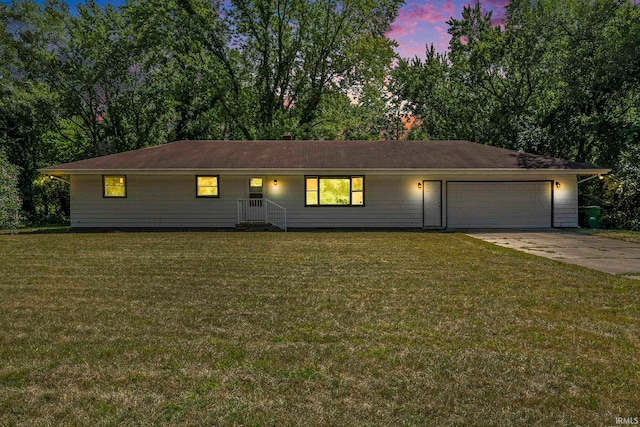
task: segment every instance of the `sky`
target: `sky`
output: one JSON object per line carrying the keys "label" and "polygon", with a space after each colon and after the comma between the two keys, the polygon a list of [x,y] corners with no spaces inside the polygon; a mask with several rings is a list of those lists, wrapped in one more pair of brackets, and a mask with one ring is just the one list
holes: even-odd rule
{"label": "sky", "polygon": [[[447,32],[447,27],[446,23],[451,17],[460,18],[464,6],[474,3],[474,0],[407,0],[399,11],[398,15],[387,35],[398,43],[397,53],[404,58],[412,58],[416,56],[424,58],[427,45],[433,44],[437,51],[443,52],[447,50],[450,38]],[[508,4],[508,0],[482,0],[481,3],[485,12],[489,10],[493,12],[493,20],[497,23],[503,18],[506,4]],[[102,6],[108,3],[117,6],[124,4],[125,0],[96,0]],[[69,4],[73,5],[79,2],[72,0],[67,0]],[[0,0],[8,4],[11,0]],[[43,2],[38,0],[38,4]]]}
{"label": "sky", "polygon": [[[447,31],[448,27],[446,21],[452,18],[460,19],[464,6],[476,3],[472,0],[407,0],[399,11],[396,19],[391,26],[391,31],[387,32],[388,37],[395,40],[399,45],[397,51],[401,57],[410,58],[417,56],[424,58],[427,45],[433,44],[436,50],[444,53],[448,48],[450,37]],[[482,0],[481,4],[485,12],[492,11],[492,21],[497,24],[504,18],[505,10],[508,0]]]}

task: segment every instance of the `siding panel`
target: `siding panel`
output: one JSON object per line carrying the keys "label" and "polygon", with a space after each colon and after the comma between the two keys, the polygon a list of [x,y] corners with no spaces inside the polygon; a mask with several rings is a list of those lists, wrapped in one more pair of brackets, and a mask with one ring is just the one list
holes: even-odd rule
{"label": "siding panel", "polygon": [[[205,227],[222,228],[233,227],[237,221],[237,199],[248,197],[248,177],[261,174],[227,175],[212,170],[211,174],[220,175],[220,198],[195,198],[195,175],[127,175],[127,199],[102,198],[102,175],[71,175],[71,223],[73,227]],[[422,191],[416,185],[424,180],[442,180],[444,190],[448,181],[514,181],[523,180],[521,175],[498,175],[484,174],[470,179],[468,175],[449,174],[438,176],[426,174],[404,175],[368,175],[359,171],[353,175],[365,175],[365,206],[341,207],[327,207],[305,206],[304,175],[279,175],[265,176],[264,189],[265,196],[286,208],[288,226],[304,228],[327,227],[383,227],[416,228],[422,227],[423,216]],[[527,175],[527,180],[553,180],[561,183],[560,189],[553,186],[553,219],[555,227],[577,227],[577,181],[575,176],[556,177],[548,174]],[[504,192],[496,192],[491,199],[483,202],[487,205],[505,203]],[[443,218],[447,218],[447,207],[446,191],[443,192]],[[278,179],[278,185],[273,184],[274,179]]]}
{"label": "siding panel", "polygon": [[287,208],[287,220],[290,227],[310,228],[319,227],[393,227],[416,228],[422,227],[422,193],[417,188],[418,178],[411,178],[396,176],[365,176],[365,205],[337,207],[333,206],[305,206],[304,176],[295,176],[277,177],[279,186],[284,185],[275,192],[270,190],[267,195],[270,199]]}
{"label": "siding panel", "polygon": [[71,223],[73,227],[233,227],[236,221],[236,200],[242,191],[244,179],[240,177],[226,177],[220,180],[221,193],[226,197],[214,198],[195,198],[195,176],[183,175],[166,176],[134,175],[127,175],[127,199],[102,198],[102,176],[80,175],[72,176],[71,197],[72,214]]}

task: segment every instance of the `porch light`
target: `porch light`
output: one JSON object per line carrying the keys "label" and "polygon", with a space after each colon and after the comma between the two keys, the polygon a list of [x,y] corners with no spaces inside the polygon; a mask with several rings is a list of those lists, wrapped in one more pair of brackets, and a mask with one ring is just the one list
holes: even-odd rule
{"label": "porch light", "polygon": [[274,179],[273,181],[273,185],[276,186],[277,186],[278,182],[277,179]]}
{"label": "porch light", "polygon": [[49,175],[48,178],[52,180],[56,180],[67,184],[70,184],[70,181],[62,177],[51,175]]}
{"label": "porch light", "polygon": [[604,179],[603,175],[599,174],[598,173],[598,178],[599,180],[603,180]]}
{"label": "porch light", "polygon": [[560,188],[561,186],[560,182],[557,182],[556,180],[555,186],[556,184],[556,188]]}
{"label": "porch light", "polygon": [[421,189],[422,187],[422,183],[420,182],[418,182],[418,188]]}

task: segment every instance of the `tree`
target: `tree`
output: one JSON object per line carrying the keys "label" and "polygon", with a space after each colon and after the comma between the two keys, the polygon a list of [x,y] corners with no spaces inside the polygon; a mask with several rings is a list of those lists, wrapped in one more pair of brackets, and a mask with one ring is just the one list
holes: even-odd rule
{"label": "tree", "polygon": [[164,141],[166,127],[162,120],[166,114],[166,101],[147,80],[139,65],[136,47],[137,38],[130,30],[123,14],[109,5],[102,8],[93,0],[77,5],[77,13],[72,15],[66,3],[53,0],[47,0],[41,8],[31,1],[24,0],[12,4],[3,14],[5,27],[14,30],[5,36],[4,43],[15,55],[14,79],[23,83],[30,89],[40,88],[51,93],[55,105],[43,117],[48,120],[47,132],[62,146],[72,146],[77,158],[83,158],[153,145]]}
{"label": "tree", "polygon": [[405,103],[404,107],[416,121],[415,128],[419,129],[424,139],[474,139],[471,130],[467,127],[478,122],[467,119],[472,111],[468,111],[467,105],[461,101],[464,88],[452,79],[450,71],[451,65],[446,54],[437,53],[431,45],[427,50],[426,57],[424,61],[417,57],[410,60],[401,59],[396,68],[392,70],[390,86],[392,91],[399,99]]}
{"label": "tree", "polygon": [[[32,219],[35,206],[31,191],[32,182],[38,174],[39,161],[44,148],[42,138],[48,127],[47,114],[54,109],[53,95],[45,87],[29,80],[24,65],[20,60],[21,46],[29,41],[31,33],[28,29],[38,13],[39,7],[33,2],[18,2],[11,5],[0,4],[0,86],[0,150],[4,150],[9,162],[19,167],[18,188],[23,202],[22,206],[28,220]],[[17,42],[22,35],[26,36],[22,43]]]}
{"label": "tree", "polygon": [[[147,15],[148,23],[141,26],[148,39],[162,39],[167,30],[181,33],[181,38],[171,38],[165,55],[196,70],[196,75],[211,82],[209,110],[216,112],[215,118],[228,129],[230,136],[244,139],[279,138],[286,131],[294,131],[299,138],[319,137],[317,124],[324,120],[321,114],[323,100],[333,94],[347,94],[376,80],[383,80],[394,56],[392,43],[383,35],[394,18],[400,4],[399,0],[351,1],[324,0],[315,2],[299,0],[279,0],[272,2],[261,0],[233,0],[225,4],[200,0],[177,0],[171,1],[146,0],[131,5],[132,13]],[[201,58],[201,62],[194,61],[194,56]]]}
{"label": "tree", "polygon": [[12,229],[21,226],[21,199],[20,199],[17,186],[18,182],[18,168],[9,162],[4,152],[0,149],[0,229]]}
{"label": "tree", "polygon": [[165,142],[170,126],[166,123],[171,120],[171,102],[163,93],[157,79],[142,72],[136,38],[122,14],[111,6],[101,9],[93,0],[77,5],[77,14],[71,14],[65,2],[49,0],[41,6],[30,0],[21,0],[8,5],[0,4],[0,20],[3,24],[0,33],[0,147],[4,147],[11,162],[20,167],[19,187],[24,201],[23,207],[28,221],[37,222],[50,220],[63,221],[68,213],[68,189],[58,183],[39,179],[37,168],[55,163],[71,161]]}
{"label": "tree", "polygon": [[[596,200],[608,206],[604,224],[630,227],[638,213],[633,204],[637,199],[638,177],[637,148],[640,144],[640,6],[630,1],[602,0],[573,0],[562,2],[551,0],[514,0],[508,5],[504,22],[494,23],[490,13],[483,13],[479,2],[464,9],[462,18],[448,21],[451,40],[449,54],[436,54],[432,48],[427,51],[426,60],[401,61],[392,74],[392,85],[421,123],[426,136],[445,139],[457,138],[611,167],[617,178],[583,186],[582,200]],[[625,197],[618,191],[624,187]]]}

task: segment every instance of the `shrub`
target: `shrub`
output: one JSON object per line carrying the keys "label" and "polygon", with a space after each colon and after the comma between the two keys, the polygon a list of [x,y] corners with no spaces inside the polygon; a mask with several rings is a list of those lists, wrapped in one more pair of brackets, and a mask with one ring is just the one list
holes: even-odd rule
{"label": "shrub", "polygon": [[18,228],[21,224],[21,211],[22,201],[19,195],[17,186],[19,169],[9,162],[4,152],[0,150],[0,229]]}

